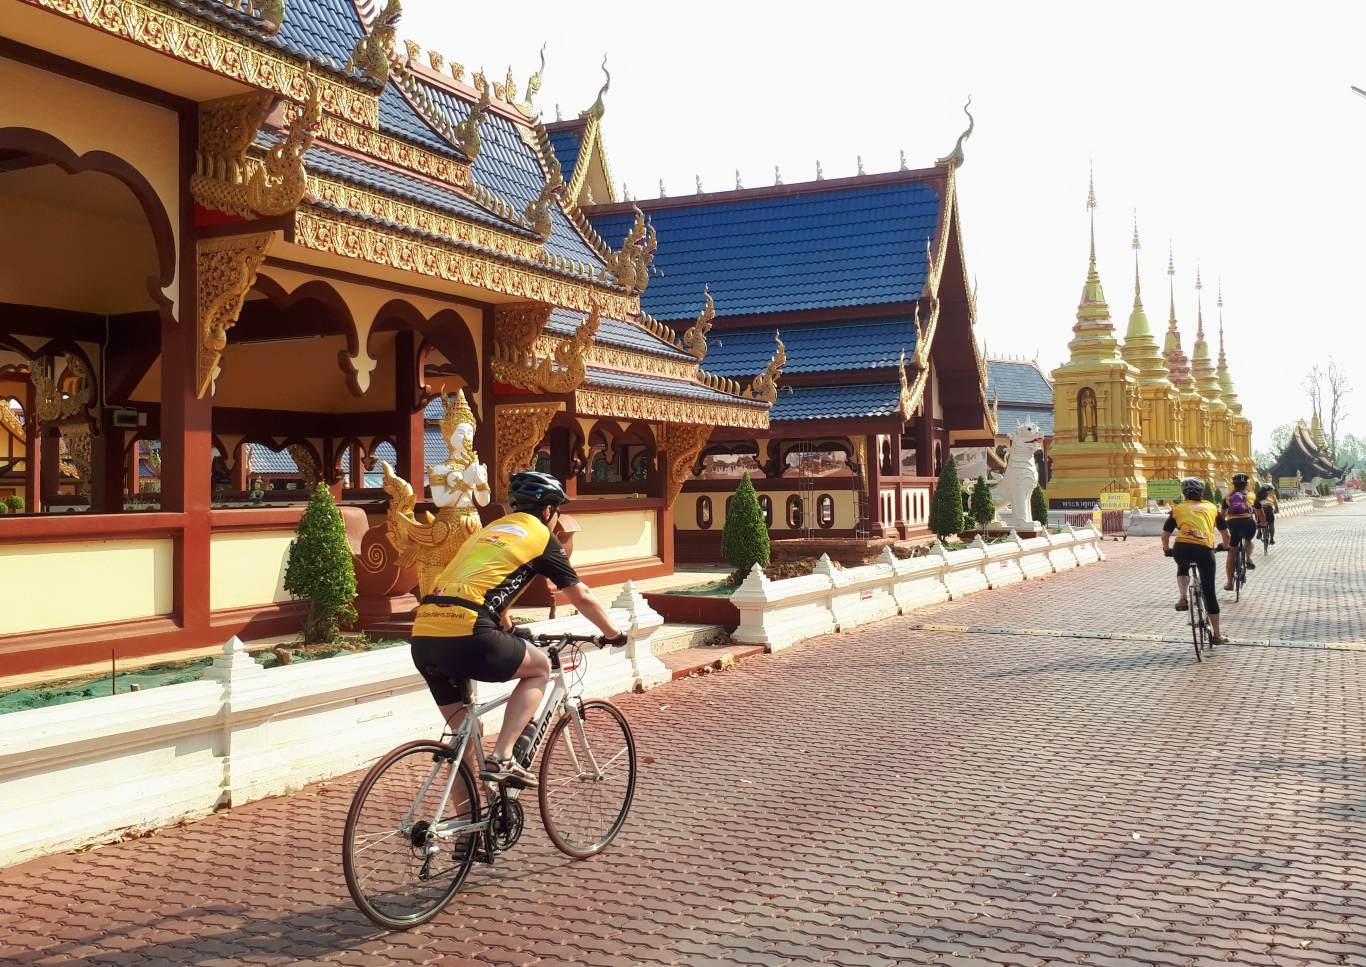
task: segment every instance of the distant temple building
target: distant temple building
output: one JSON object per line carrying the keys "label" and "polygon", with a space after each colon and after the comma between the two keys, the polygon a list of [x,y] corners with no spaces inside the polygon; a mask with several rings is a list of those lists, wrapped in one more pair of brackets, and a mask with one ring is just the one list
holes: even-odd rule
{"label": "distant temple building", "polygon": [[1020,423],[1031,420],[1043,431],[1043,447],[1035,456],[1039,466],[1041,486],[1047,487],[1049,476],[1049,456],[1054,435],[1053,384],[1036,360],[1024,360],[993,357],[988,354],[986,361],[988,376],[987,392],[995,415],[996,429],[995,443],[997,447],[1008,446],[1011,435]]}
{"label": "distant temple building", "polygon": [[[678,333],[682,347],[711,374],[761,387],[772,404],[769,431],[717,427],[687,477],[674,519],[679,560],[717,560],[728,499],[741,473],[750,472],[774,540],[879,539],[926,535],[933,480],[953,447],[990,446],[995,435],[986,394],[987,375],[974,335],[975,306],[965,270],[955,180],[970,126],[951,153],[931,167],[844,178],[760,187],[594,206],[586,211],[595,229],[611,245],[620,244],[634,222],[633,205],[645,211],[660,240],[655,265],[661,274],[642,295],[642,308]],[[579,144],[569,141],[578,125],[550,129],[579,166],[569,184],[592,184],[604,169],[588,125]]]}
{"label": "distant temple building", "polygon": [[1309,428],[1302,419],[1297,422],[1287,442],[1272,464],[1261,470],[1275,486],[1281,487],[1284,481],[1291,480],[1305,482],[1317,480],[1342,481],[1352,468],[1348,466],[1338,466],[1329,453],[1319,420],[1315,415]]}
{"label": "distant temple building", "polygon": [[[1228,368],[1223,339],[1223,294],[1219,294],[1220,341],[1217,365],[1206,341],[1200,297],[1202,285],[1197,271],[1197,329],[1193,358],[1188,360],[1182,348],[1171,282],[1169,325],[1163,350],[1159,352],[1141,300],[1141,284],[1136,256],[1134,304],[1123,344],[1116,338],[1097,269],[1094,238],[1094,188],[1087,199],[1092,221],[1090,262],[1066,363],[1053,371],[1055,438],[1051,451],[1053,476],[1048,488],[1049,506],[1059,509],[1090,509],[1104,493],[1123,493],[1138,507],[1148,499],[1148,481],[1197,476],[1226,490],[1234,472],[1253,473],[1251,422],[1243,414]],[[1132,240],[1136,253],[1140,244],[1136,226]],[[1169,256],[1168,278],[1174,277],[1174,263]]]}

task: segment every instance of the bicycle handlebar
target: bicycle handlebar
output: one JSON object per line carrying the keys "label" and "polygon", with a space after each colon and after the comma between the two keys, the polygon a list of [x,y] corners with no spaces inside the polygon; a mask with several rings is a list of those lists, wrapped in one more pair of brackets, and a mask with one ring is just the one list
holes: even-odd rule
{"label": "bicycle handlebar", "polygon": [[609,643],[609,639],[602,635],[586,635],[564,632],[549,634],[541,634],[535,633],[525,626],[514,626],[510,632],[514,635],[534,644],[545,645],[591,644],[600,647],[624,647],[626,643],[624,634],[621,641]]}

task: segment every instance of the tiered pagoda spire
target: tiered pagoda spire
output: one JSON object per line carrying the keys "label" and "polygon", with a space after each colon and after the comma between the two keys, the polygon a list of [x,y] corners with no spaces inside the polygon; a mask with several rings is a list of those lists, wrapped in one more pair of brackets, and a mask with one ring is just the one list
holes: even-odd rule
{"label": "tiered pagoda spire", "polygon": [[1076,323],[1073,328],[1074,337],[1069,344],[1072,361],[1092,360],[1105,361],[1119,359],[1119,343],[1115,336],[1110,313],[1098,272],[1095,243],[1095,210],[1097,206],[1092,172],[1088,193],[1087,206],[1090,216],[1090,248],[1088,272],[1076,316]]}
{"label": "tiered pagoda spire", "polygon": [[1217,368],[1217,372],[1221,389],[1221,396],[1231,412],[1236,415],[1241,415],[1242,407],[1237,395],[1227,363],[1224,339],[1224,331],[1222,285],[1220,280],[1218,291],[1218,297],[1217,304],[1219,316],[1219,350]]}
{"label": "tiered pagoda spire", "polygon": [[1195,287],[1197,298],[1197,330],[1191,364],[1193,377],[1201,396],[1210,401],[1221,401],[1221,386],[1206,338],[1203,326],[1202,301],[1202,284],[1200,270],[1197,263],[1197,273]]}
{"label": "tiered pagoda spire", "polygon": [[1169,323],[1164,346],[1164,354],[1167,364],[1171,382],[1180,389],[1188,392],[1194,388],[1190,364],[1182,346],[1175,308],[1174,293],[1174,258],[1169,243],[1169,263],[1167,273],[1169,277]]}
{"label": "tiered pagoda spire", "polygon": [[1132,245],[1135,255],[1134,302],[1122,351],[1123,357],[1138,370],[1140,384],[1160,385],[1169,383],[1168,367],[1151,332],[1149,322],[1141,300],[1141,284],[1139,262],[1140,240],[1135,212]]}

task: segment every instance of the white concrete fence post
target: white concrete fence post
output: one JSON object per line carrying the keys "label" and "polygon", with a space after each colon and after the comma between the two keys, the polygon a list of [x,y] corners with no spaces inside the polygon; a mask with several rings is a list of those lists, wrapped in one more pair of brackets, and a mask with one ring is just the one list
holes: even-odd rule
{"label": "white concrete fence post", "polygon": [[624,630],[627,634],[626,657],[630,664],[634,687],[642,691],[671,680],[672,676],[669,670],[652,651],[651,642],[653,634],[664,624],[663,618],[651,606],[632,581],[628,580],[610,607],[626,612],[627,621]]}

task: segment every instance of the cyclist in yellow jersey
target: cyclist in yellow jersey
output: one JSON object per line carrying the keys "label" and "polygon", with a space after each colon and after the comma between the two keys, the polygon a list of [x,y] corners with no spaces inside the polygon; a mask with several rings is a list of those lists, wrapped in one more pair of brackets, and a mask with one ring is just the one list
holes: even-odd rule
{"label": "cyclist in yellow jersey", "polygon": [[493,756],[480,769],[481,778],[524,788],[536,787],[536,777],[511,756],[518,736],[533,718],[549,682],[550,666],[547,656],[513,631],[507,610],[536,575],[549,578],[572,605],[602,631],[601,645],[618,646],[626,641],[606,611],[578,577],[553,532],[560,506],[570,500],[559,481],[549,474],[527,471],[511,475],[508,488],[514,512],[497,520],[470,536],[440,575],[432,594],[423,597],[411,635],[412,657],[448,724],[457,724],[470,701],[468,681],[501,682],[519,680],[508,701]]}
{"label": "cyclist in yellow jersey", "polygon": [[1217,644],[1224,641],[1221,631],[1218,600],[1215,585],[1215,559],[1216,534],[1222,538],[1224,547],[1228,545],[1230,537],[1225,520],[1216,505],[1203,499],[1204,485],[1198,478],[1188,477],[1180,481],[1184,499],[1173,507],[1164,527],[1161,539],[1164,553],[1178,561],[1178,585],[1180,596],[1175,608],[1180,612],[1189,608],[1187,592],[1191,565],[1197,569],[1206,612],[1210,618],[1213,642]]}

